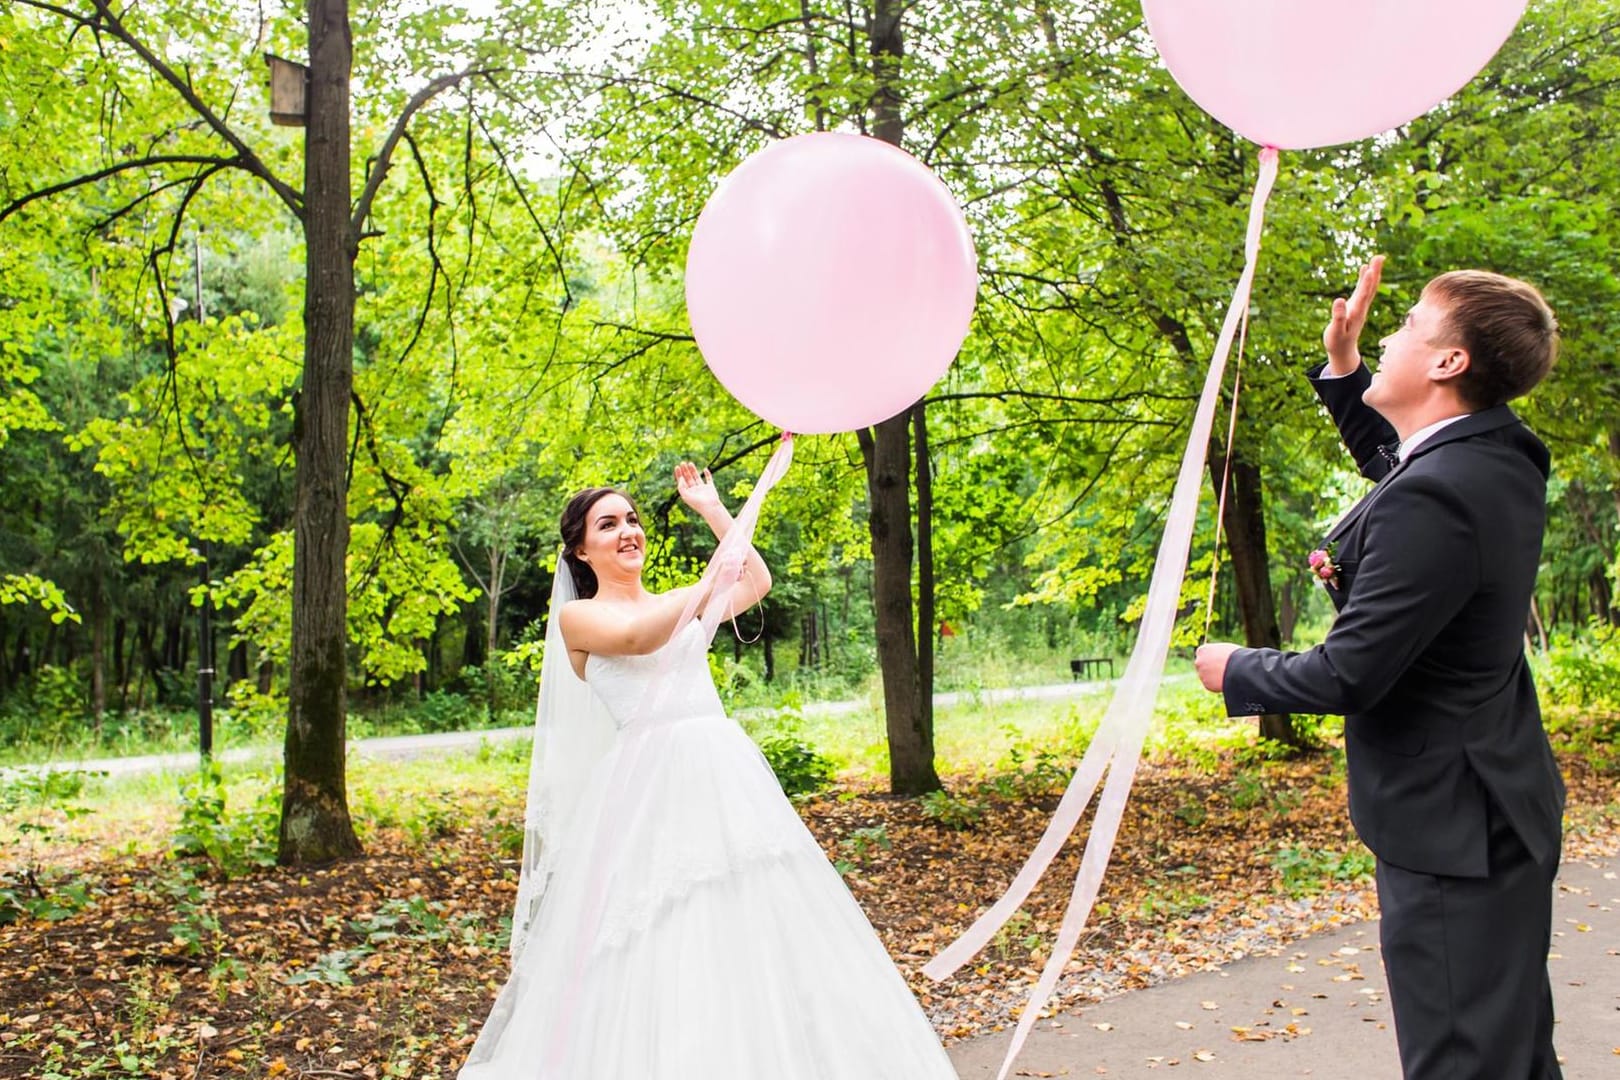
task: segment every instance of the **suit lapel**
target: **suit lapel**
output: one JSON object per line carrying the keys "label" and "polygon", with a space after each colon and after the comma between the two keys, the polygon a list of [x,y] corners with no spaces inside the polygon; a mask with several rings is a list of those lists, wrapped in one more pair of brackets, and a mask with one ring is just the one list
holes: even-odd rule
{"label": "suit lapel", "polygon": [[1408,465],[1410,458],[1394,467],[1334,525],[1327,537],[1327,541],[1337,543],[1350,527],[1383,492]]}
{"label": "suit lapel", "polygon": [[1411,462],[1448,443],[1519,423],[1519,419],[1508,406],[1503,405],[1471,414],[1446,426],[1428,438],[1380,480],[1376,486],[1356,504],[1333,527],[1326,538],[1330,542],[1338,542],[1354,523]]}

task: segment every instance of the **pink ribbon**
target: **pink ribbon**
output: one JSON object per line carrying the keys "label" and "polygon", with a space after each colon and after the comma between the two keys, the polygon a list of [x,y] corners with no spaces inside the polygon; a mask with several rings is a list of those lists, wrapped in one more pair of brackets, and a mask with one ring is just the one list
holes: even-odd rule
{"label": "pink ribbon", "polygon": [[1188,438],[1149,588],[1138,639],[1107,712],[1040,841],[1003,896],[960,937],[925,966],[924,973],[936,981],[947,978],[987,944],[1029,896],[1086,811],[1105,772],[1107,778],[1053,950],[1024,1008],[996,1080],[1005,1080],[1072,955],[1094,905],[1113,848],[1148,729],[1169,646],[1186,569],[1215,411],[1232,342],[1247,310],[1258,258],[1265,207],[1278,172],[1278,151],[1266,146],[1259,154],[1259,173],[1251,204],[1245,248],[1245,263],[1218,339]]}

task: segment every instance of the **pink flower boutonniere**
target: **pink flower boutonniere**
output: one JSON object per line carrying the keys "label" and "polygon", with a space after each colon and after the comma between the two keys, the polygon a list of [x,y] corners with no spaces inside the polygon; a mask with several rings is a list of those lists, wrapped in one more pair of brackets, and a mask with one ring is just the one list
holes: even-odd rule
{"label": "pink flower boutonniere", "polygon": [[1339,568],[1334,559],[1334,545],[1330,541],[1325,547],[1311,552],[1308,557],[1308,563],[1313,573],[1328,586],[1335,589],[1339,589]]}

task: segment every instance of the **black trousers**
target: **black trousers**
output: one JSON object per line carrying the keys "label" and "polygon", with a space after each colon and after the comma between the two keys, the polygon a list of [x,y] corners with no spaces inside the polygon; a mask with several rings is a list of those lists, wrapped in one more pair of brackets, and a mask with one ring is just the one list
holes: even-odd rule
{"label": "black trousers", "polygon": [[1553,884],[1558,866],[1535,863],[1507,820],[1493,811],[1489,835],[1490,875],[1484,878],[1458,878],[1419,873],[1378,861],[1376,878],[1382,916],[1380,936],[1404,1080],[1562,1080],[1553,1045],[1553,1007],[1547,963],[1550,942]]}

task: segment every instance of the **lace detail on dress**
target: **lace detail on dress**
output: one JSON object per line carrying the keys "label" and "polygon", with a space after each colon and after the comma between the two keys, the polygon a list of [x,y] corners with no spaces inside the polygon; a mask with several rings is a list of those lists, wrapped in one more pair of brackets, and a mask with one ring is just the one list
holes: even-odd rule
{"label": "lace detail on dress", "polygon": [[828,869],[824,853],[812,844],[808,848],[795,837],[778,835],[760,838],[747,849],[724,852],[724,857],[711,857],[680,865],[666,865],[654,876],[649,876],[605,905],[593,952],[597,955],[622,948],[655,925],[665,911],[687,901],[707,886],[722,885],[757,871],[761,866],[780,860],[802,861],[811,872]]}
{"label": "lace detail on dress", "polygon": [[[639,724],[641,711],[651,708],[658,723],[668,723],[700,716],[724,716],[724,709],[710,675],[702,625],[693,621],[667,644],[653,654],[616,656],[591,654],[585,665],[585,679],[607,706],[620,732]],[[654,689],[654,679],[662,678],[665,684]]]}

